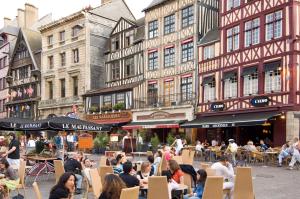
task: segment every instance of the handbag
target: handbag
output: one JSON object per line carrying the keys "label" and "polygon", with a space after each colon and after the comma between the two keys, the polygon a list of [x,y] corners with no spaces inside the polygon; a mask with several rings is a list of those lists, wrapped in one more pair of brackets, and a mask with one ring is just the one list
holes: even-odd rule
{"label": "handbag", "polygon": [[19,194],[11,198],[14,199],[24,199],[25,197],[23,195]]}

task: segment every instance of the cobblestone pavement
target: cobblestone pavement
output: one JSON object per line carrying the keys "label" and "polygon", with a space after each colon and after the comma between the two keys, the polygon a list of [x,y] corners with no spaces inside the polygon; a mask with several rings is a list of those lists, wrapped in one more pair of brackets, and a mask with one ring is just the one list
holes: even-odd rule
{"label": "cobblestone pavement", "polygon": [[[288,170],[285,168],[254,166],[252,171],[254,188],[256,199],[283,199],[287,198],[292,199],[298,199],[300,194],[299,184],[300,180],[300,170]],[[38,183],[43,196],[43,199],[47,199],[49,196],[49,192],[51,188],[54,184],[54,177],[53,175],[48,178],[39,179]],[[35,195],[31,185],[33,180],[34,179],[28,178],[27,181],[26,198],[31,199],[36,199]],[[195,169],[199,165],[199,161],[194,163]],[[83,195],[78,195],[74,198],[81,199]],[[100,157],[93,157],[94,160],[96,160]],[[17,193],[12,193],[12,196],[16,194]],[[93,198],[91,194],[89,198]],[[22,189],[20,193],[23,193]]]}

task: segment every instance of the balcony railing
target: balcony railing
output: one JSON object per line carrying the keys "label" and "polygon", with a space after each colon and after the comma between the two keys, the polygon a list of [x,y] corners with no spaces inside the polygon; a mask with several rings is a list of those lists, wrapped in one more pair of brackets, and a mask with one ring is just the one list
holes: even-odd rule
{"label": "balcony railing", "polygon": [[72,96],[74,97],[68,97],[64,98],[54,99],[44,100],[40,101],[39,106],[41,108],[53,106],[60,106],[69,105],[73,105],[74,103],[81,102],[81,101],[80,97],[76,96]]}
{"label": "balcony railing", "polygon": [[186,105],[194,105],[196,101],[196,98],[195,93],[187,93],[181,94],[183,93],[179,93],[175,94],[165,95],[160,96],[150,95],[147,97],[134,99],[134,109],[153,108],[168,107],[172,107]]}

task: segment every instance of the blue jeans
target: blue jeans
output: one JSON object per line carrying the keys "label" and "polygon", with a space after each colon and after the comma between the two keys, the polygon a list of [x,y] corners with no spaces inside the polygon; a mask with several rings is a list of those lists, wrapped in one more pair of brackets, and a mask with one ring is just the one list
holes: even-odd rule
{"label": "blue jeans", "polygon": [[282,164],[282,160],[288,156],[289,154],[289,153],[285,151],[281,151],[278,157],[279,162],[280,166]]}
{"label": "blue jeans", "polygon": [[75,174],[77,182],[76,181],[76,185],[77,189],[81,189],[82,185],[82,183],[83,177],[80,175],[79,174]]}
{"label": "blue jeans", "polygon": [[187,195],[184,195],[183,199],[201,199],[199,197],[193,196],[190,197],[188,193]]}

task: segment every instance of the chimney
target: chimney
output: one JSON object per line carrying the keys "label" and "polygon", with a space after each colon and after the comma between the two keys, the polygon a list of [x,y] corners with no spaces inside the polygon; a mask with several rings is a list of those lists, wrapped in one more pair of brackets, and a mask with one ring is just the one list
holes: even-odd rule
{"label": "chimney", "polygon": [[106,3],[111,3],[112,0],[101,0],[101,5],[108,4]]}
{"label": "chimney", "polygon": [[24,10],[22,9],[18,9],[17,12],[18,13],[17,18],[18,27],[23,28],[25,25],[25,19]]}
{"label": "chimney", "polygon": [[37,8],[34,6],[28,3],[25,3],[25,27],[29,29],[38,21],[38,8]]}
{"label": "chimney", "polygon": [[11,19],[7,17],[4,17],[4,26],[12,25],[11,24]]}

